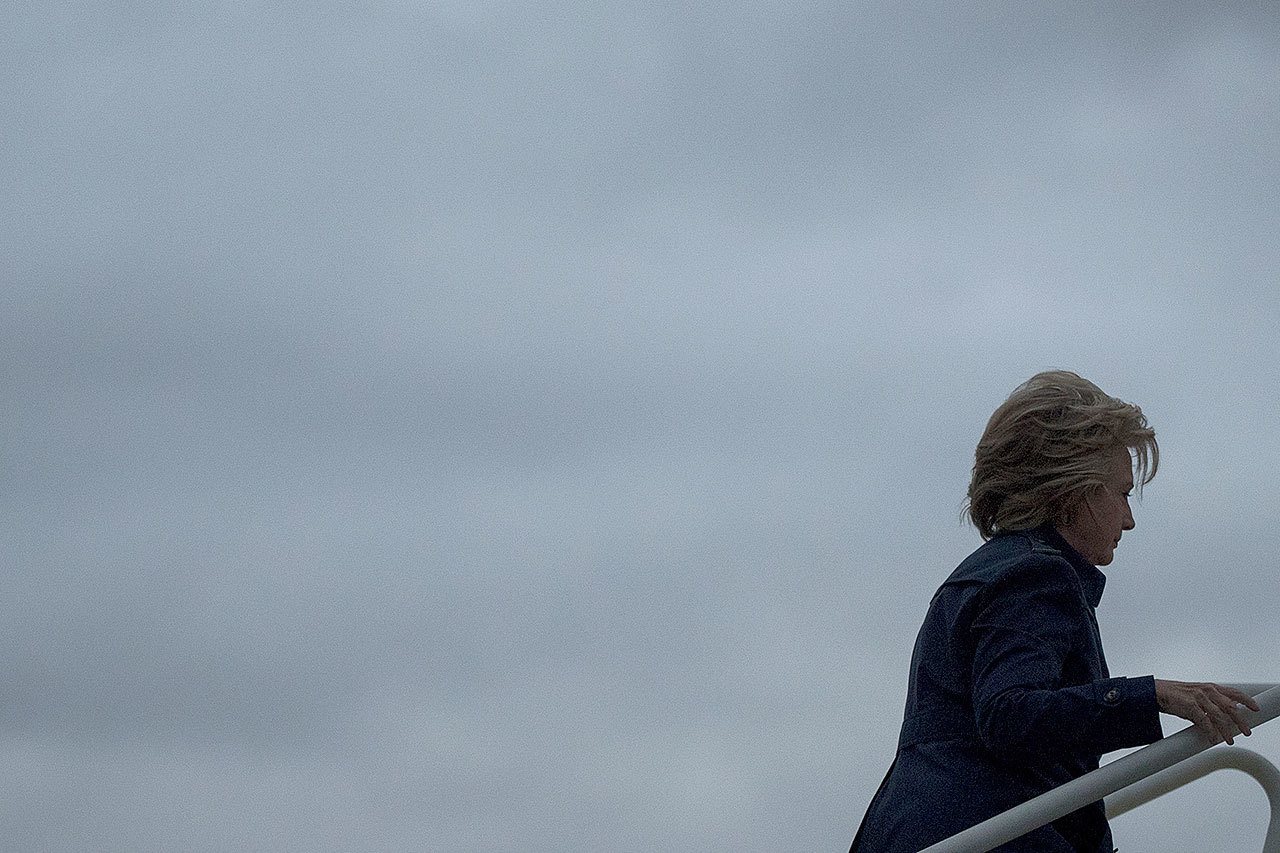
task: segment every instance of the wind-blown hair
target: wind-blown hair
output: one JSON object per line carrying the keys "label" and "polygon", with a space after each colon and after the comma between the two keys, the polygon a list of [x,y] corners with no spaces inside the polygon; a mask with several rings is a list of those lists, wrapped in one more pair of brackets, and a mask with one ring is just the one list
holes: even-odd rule
{"label": "wind-blown hair", "polygon": [[1117,449],[1128,449],[1135,458],[1138,490],[1155,476],[1160,458],[1154,432],[1139,407],[1107,395],[1094,384],[1070,371],[1045,371],[1019,386],[993,414],[978,444],[965,512],[985,540],[1001,532],[1033,528],[1047,522],[1058,524],[1068,522],[1082,497],[1107,482],[1109,463]]}

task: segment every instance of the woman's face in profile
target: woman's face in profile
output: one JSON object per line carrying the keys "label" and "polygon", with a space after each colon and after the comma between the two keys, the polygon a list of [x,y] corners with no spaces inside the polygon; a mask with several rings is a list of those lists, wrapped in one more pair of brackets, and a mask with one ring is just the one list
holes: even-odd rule
{"label": "woman's face in profile", "polygon": [[1135,524],[1129,505],[1129,495],[1133,488],[1132,460],[1127,448],[1121,448],[1112,455],[1106,483],[1085,497],[1072,518],[1059,532],[1083,557],[1099,567],[1111,563],[1123,531],[1133,529]]}

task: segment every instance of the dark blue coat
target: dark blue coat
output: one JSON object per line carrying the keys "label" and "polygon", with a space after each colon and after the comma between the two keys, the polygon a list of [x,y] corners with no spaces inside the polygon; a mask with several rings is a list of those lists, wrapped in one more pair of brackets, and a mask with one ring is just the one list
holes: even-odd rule
{"label": "dark blue coat", "polygon": [[[1109,678],[1094,612],[1103,592],[1105,576],[1070,546],[1049,525],[1035,530],[996,536],[963,561],[934,595],[914,648],[905,714],[894,763],[869,807],[851,849],[860,853],[913,853],[1098,767],[1101,754],[1154,741],[1161,737],[1153,677]],[[999,851],[1113,851],[1102,802],[1096,802],[1001,847]]]}

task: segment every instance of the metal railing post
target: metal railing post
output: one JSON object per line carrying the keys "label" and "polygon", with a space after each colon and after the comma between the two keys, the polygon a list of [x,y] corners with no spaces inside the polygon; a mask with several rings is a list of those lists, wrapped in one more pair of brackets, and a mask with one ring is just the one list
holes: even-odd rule
{"label": "metal railing post", "polygon": [[1105,800],[1107,818],[1114,818],[1217,770],[1224,769],[1236,769],[1246,773],[1258,781],[1267,796],[1270,808],[1268,827],[1262,853],[1280,853],[1280,825],[1276,819],[1280,812],[1280,769],[1260,754],[1242,747],[1209,749],[1117,792]]}

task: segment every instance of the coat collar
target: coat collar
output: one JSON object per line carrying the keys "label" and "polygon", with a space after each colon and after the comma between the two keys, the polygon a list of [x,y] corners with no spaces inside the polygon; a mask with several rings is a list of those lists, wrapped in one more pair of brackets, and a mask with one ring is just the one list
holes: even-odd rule
{"label": "coat collar", "polygon": [[1106,577],[1104,573],[1082,555],[1065,540],[1051,524],[1047,523],[1033,530],[1032,534],[1043,542],[1061,553],[1072,565],[1078,576],[1087,599],[1092,607],[1098,608],[1105,587]]}

